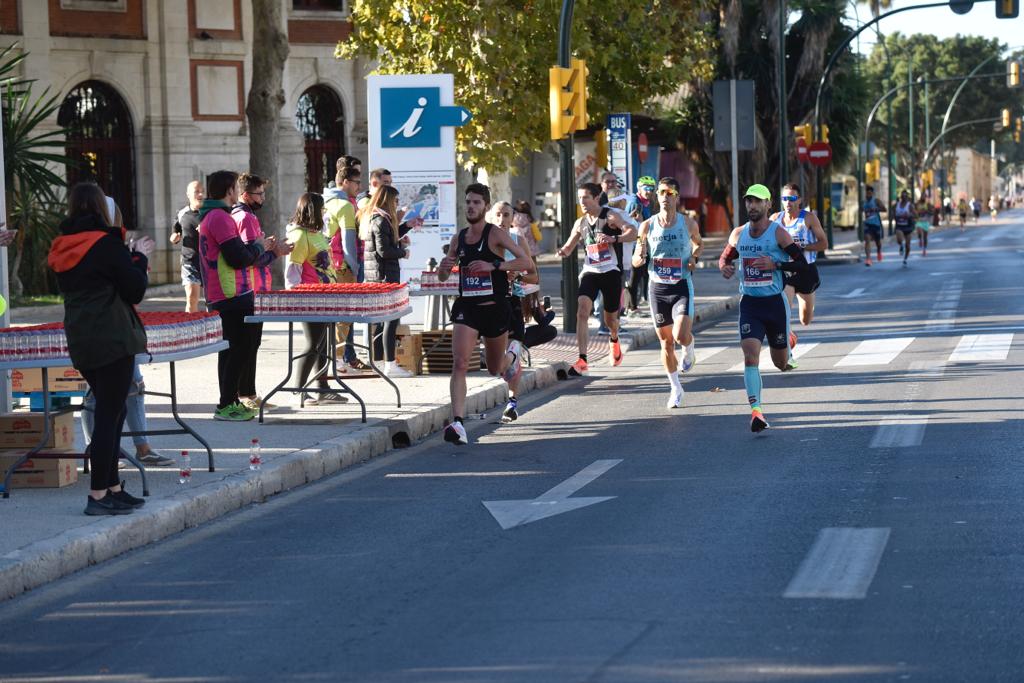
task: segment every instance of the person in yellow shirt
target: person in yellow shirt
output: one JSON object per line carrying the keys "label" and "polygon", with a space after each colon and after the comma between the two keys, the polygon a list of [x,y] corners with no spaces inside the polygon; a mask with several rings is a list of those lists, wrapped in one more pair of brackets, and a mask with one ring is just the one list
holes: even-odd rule
{"label": "person in yellow shirt", "polygon": [[[337,275],[337,282],[348,283],[361,281],[360,272],[362,264],[362,245],[358,238],[355,201],[361,186],[361,171],[353,166],[338,170],[335,179],[335,187],[325,190],[324,218],[325,222],[325,233],[330,241],[331,261]],[[357,370],[369,369],[356,355],[354,346],[349,343],[351,336],[351,323],[339,323],[335,329],[338,355],[345,361],[339,368],[344,369],[346,365]]]}

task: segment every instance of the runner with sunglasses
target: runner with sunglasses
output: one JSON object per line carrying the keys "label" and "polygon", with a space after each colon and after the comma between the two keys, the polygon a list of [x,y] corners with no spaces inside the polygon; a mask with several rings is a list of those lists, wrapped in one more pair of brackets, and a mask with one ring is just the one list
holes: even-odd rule
{"label": "runner with sunglasses", "polygon": [[756,184],[749,187],[744,196],[749,222],[733,230],[719,260],[719,268],[724,278],[730,278],[738,271],[734,261],[740,259],[740,293],[739,329],[744,360],[744,382],[751,410],[750,430],[756,433],[770,427],[761,409],[762,382],[759,368],[762,345],[766,336],[771,352],[771,358],[776,367],[784,371],[787,367],[788,354],[789,308],[784,293],[783,272],[803,273],[809,269],[803,252],[790,235],[778,222],[771,222],[768,217],[771,205],[771,192],[764,185]]}
{"label": "runner with sunglasses", "polygon": [[[802,249],[810,268],[804,273],[784,272],[784,279],[786,300],[792,310],[794,298],[798,301],[800,323],[807,327],[813,319],[815,301],[815,292],[820,285],[820,277],[815,264],[817,253],[825,251],[827,247],[827,238],[819,220],[816,215],[801,207],[800,187],[794,183],[788,183],[783,188],[781,199],[783,210],[771,216],[770,221],[779,222]],[[789,338],[790,350],[797,344],[797,335],[790,329]],[[797,365],[791,354],[787,362],[787,369],[795,369]]]}
{"label": "runner with sunglasses", "polygon": [[[648,297],[651,308],[651,315],[661,346],[661,359],[671,385],[670,395],[667,405],[669,409],[682,407],[684,392],[680,379],[680,372],[688,372],[695,364],[694,341],[692,333],[692,320],[694,308],[694,293],[691,275],[703,247],[698,224],[678,212],[679,184],[675,178],[666,177],[658,181],[657,193],[660,210],[656,215],[643,222],[639,229],[638,246],[633,255],[633,268],[648,268],[650,279]],[[681,369],[676,357],[675,347],[678,342],[685,350]]]}

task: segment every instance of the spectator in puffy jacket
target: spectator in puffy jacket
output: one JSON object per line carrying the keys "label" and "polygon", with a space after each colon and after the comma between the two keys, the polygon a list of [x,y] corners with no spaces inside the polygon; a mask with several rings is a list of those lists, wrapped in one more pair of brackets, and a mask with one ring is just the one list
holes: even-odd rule
{"label": "spectator in puffy jacket", "polygon": [[[401,283],[401,259],[408,255],[399,226],[398,209],[399,191],[390,185],[381,185],[372,194],[364,210],[365,221],[361,223],[362,238],[366,243],[364,259],[365,282]],[[385,323],[382,335],[379,325],[374,328],[374,358],[383,355],[385,362],[385,374],[391,377],[410,377],[410,373],[395,363],[397,330],[400,320],[396,319]]]}
{"label": "spectator in puffy jacket", "polygon": [[125,245],[125,229],[112,227],[103,192],[94,183],[78,183],[69,192],[69,216],[59,225],[60,235],[54,241],[47,262],[57,275],[59,287],[64,297],[64,325],[72,364],[86,379],[96,400],[93,437],[89,449],[91,480],[85,515],[113,515],[126,514],[143,505],[145,500],[127,494],[118,475],[121,433],[126,415],[125,404],[132,381],[136,354],[146,351],[146,332],[134,308],[143,299],[148,283],[148,256],[155,245],[148,236],[136,241],[131,252]]}

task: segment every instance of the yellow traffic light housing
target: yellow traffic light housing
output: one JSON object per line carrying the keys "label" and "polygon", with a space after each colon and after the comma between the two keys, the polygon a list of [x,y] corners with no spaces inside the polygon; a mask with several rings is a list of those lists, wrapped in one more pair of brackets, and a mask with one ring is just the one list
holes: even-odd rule
{"label": "yellow traffic light housing", "polygon": [[1004,108],[1001,112],[1001,124],[1003,129],[1008,129],[1011,125],[1011,114],[1009,109]]}
{"label": "yellow traffic light housing", "polygon": [[866,161],[864,168],[864,176],[865,182],[870,183],[877,182],[877,179],[873,176],[874,167],[874,163],[871,161]]}
{"label": "yellow traffic light housing", "polygon": [[803,125],[798,125],[793,128],[795,138],[802,138],[809,146],[813,141],[813,133],[811,124],[801,124]]}
{"label": "yellow traffic light housing", "polygon": [[573,132],[587,128],[586,102],[587,98],[585,61],[573,58],[570,68],[551,67],[549,71],[549,97],[551,132],[551,139],[556,140],[561,139]]}
{"label": "yellow traffic light housing", "polygon": [[829,142],[829,126],[825,124],[820,124],[819,129],[819,141],[827,143]]}
{"label": "yellow traffic light housing", "polygon": [[1021,86],[1021,63],[1016,60],[1007,61],[1007,87],[1012,88],[1016,88]]}
{"label": "yellow traffic light housing", "polygon": [[873,175],[876,182],[880,181],[881,177],[880,172],[880,159],[877,158],[873,160]]}
{"label": "yellow traffic light housing", "polygon": [[1016,18],[1019,13],[1019,0],[996,0],[996,18]]}

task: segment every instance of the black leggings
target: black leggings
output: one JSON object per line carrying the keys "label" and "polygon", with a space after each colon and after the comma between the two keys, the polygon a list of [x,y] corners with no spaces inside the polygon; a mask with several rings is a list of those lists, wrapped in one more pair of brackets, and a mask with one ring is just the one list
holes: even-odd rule
{"label": "black leggings", "polygon": [[306,341],[306,346],[301,357],[296,360],[292,370],[297,376],[298,382],[297,386],[305,386],[310,374],[315,367],[324,370],[315,378],[321,387],[326,387],[326,368],[329,350],[328,345],[331,341],[331,331],[332,325],[327,323],[301,323]]}
{"label": "black leggings", "polygon": [[258,347],[260,330],[256,325],[244,323],[244,317],[252,314],[251,310],[219,311],[222,324],[224,340],[229,342],[229,348],[218,353],[218,372],[220,399],[217,408],[222,408],[237,401],[242,382],[242,376],[246,366],[254,354],[254,347]]}
{"label": "black leggings", "polygon": [[82,369],[81,373],[88,383],[95,400],[94,425],[89,449],[90,469],[90,489],[98,491],[119,485],[118,465],[121,435],[126,415],[125,402],[128,396],[134,373],[134,357],[129,355],[100,368]]}
{"label": "black leggings", "polygon": [[258,395],[256,388],[256,369],[258,352],[262,339],[263,323],[257,323],[255,324],[249,324],[252,334],[251,344],[249,345],[248,352],[242,365],[239,383],[239,396],[248,397],[253,397]]}
{"label": "black leggings", "polygon": [[630,274],[627,290],[629,295],[627,303],[629,309],[636,309],[639,305],[641,296],[646,297],[648,294],[649,283],[648,270],[646,264],[638,268],[633,268]]}
{"label": "black leggings", "polygon": [[396,319],[383,324],[383,339],[380,337],[382,325],[374,325],[372,334],[374,335],[373,347],[374,359],[379,361],[383,355],[385,361],[395,361],[397,339],[397,330],[401,320]]}

